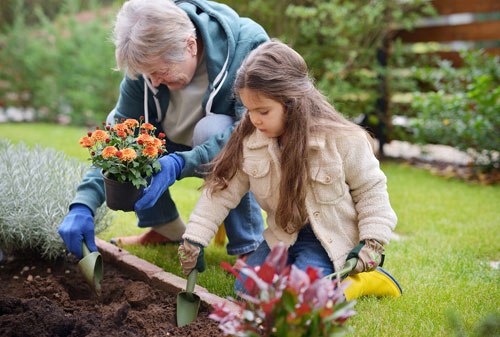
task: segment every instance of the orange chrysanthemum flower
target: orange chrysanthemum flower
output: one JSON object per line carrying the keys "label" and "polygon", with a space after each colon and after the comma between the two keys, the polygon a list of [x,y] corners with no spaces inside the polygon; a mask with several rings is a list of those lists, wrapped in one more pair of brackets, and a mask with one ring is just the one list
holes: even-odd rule
{"label": "orange chrysanthemum flower", "polygon": [[158,153],[158,149],[156,147],[152,146],[147,146],[143,151],[143,155],[148,156],[152,158],[156,157]]}
{"label": "orange chrysanthemum flower", "polygon": [[103,142],[107,139],[109,138],[109,133],[103,130],[97,130],[93,132],[91,138],[94,142]]}
{"label": "orange chrysanthemum flower", "polygon": [[157,147],[155,148],[160,148],[163,144],[163,143],[160,139],[156,138],[154,138],[154,141],[153,146]]}
{"label": "orange chrysanthemum flower", "polygon": [[122,123],[117,123],[119,124],[115,124],[112,129],[114,130],[112,131],[122,131],[127,132],[129,129],[127,125]]}
{"label": "orange chrysanthemum flower", "polygon": [[137,156],[136,151],[130,148],[126,148],[122,150],[121,149],[122,156],[121,154],[120,160],[123,161],[130,161],[134,160]]}
{"label": "orange chrysanthemum flower", "polygon": [[135,119],[127,119],[122,123],[124,124],[130,128],[134,128],[139,126],[139,122]]}
{"label": "orange chrysanthemum flower", "polygon": [[114,156],[117,151],[118,151],[116,147],[112,146],[107,146],[107,147],[103,149],[102,153],[102,157],[105,158],[109,158]]}
{"label": "orange chrysanthemum flower", "polygon": [[90,137],[86,136],[80,138],[79,143],[82,147],[87,148],[92,147],[94,144],[94,142]]}
{"label": "orange chrysanthemum flower", "polygon": [[143,123],[145,124],[142,124],[141,128],[148,130],[154,130],[155,128],[152,124],[148,123]]}
{"label": "orange chrysanthemum flower", "polygon": [[137,141],[142,141],[142,143],[146,146],[154,146],[154,137],[153,137],[150,135],[145,133],[138,136]]}

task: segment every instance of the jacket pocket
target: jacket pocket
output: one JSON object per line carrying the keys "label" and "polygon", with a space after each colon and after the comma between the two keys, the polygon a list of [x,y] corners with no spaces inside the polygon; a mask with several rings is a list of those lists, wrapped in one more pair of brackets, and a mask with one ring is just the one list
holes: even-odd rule
{"label": "jacket pocket", "polygon": [[257,196],[265,198],[269,197],[271,189],[270,183],[271,183],[270,165],[270,161],[266,160],[246,159],[243,164],[243,171],[249,176],[250,184],[250,190]]}
{"label": "jacket pocket", "polygon": [[337,202],[345,195],[346,191],[343,172],[341,166],[329,166],[325,167],[311,167],[311,173],[312,185],[313,193],[317,202],[321,204],[333,204]]}

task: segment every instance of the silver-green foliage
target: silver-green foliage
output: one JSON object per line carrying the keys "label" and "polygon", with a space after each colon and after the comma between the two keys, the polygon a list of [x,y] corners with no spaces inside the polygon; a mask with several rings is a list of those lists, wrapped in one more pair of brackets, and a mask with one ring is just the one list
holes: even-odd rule
{"label": "silver-green foliage", "polygon": [[[57,231],[68,211],[68,207],[75,195],[77,186],[81,181],[86,170],[86,165],[75,159],[69,158],[62,152],[37,146],[31,149],[22,143],[14,145],[7,141],[0,139],[0,248],[9,251],[32,251],[40,254],[43,259],[55,259],[66,255],[65,246]],[[105,229],[111,220],[107,207],[103,206],[98,209],[95,217],[96,233]]]}

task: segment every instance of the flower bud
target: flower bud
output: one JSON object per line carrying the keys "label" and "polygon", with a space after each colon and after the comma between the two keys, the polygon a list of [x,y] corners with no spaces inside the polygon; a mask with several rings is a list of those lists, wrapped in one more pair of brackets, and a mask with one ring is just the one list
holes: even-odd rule
{"label": "flower bud", "polygon": [[94,156],[95,154],[95,152],[91,152],[91,155]]}
{"label": "flower bud", "polygon": [[111,142],[110,141],[110,139],[108,138],[104,141],[107,143]]}
{"label": "flower bud", "polygon": [[96,126],[96,130],[99,130],[99,126]]}
{"label": "flower bud", "polygon": [[166,135],[163,133],[159,133],[158,138],[165,138]]}
{"label": "flower bud", "polygon": [[104,121],[103,120],[102,125],[106,125],[106,122]]}
{"label": "flower bud", "polygon": [[87,134],[90,138],[92,136],[92,132],[88,132]]}
{"label": "flower bud", "polygon": [[140,116],[140,120],[144,120],[144,116]]}
{"label": "flower bud", "polygon": [[144,143],[143,140],[140,139],[136,142],[140,145],[142,145]]}
{"label": "flower bud", "polygon": [[115,156],[116,154],[116,157],[120,158],[122,156],[122,152],[120,151],[116,151]]}
{"label": "flower bud", "polygon": [[109,126],[110,125],[106,126],[106,130],[110,130],[112,128]]}

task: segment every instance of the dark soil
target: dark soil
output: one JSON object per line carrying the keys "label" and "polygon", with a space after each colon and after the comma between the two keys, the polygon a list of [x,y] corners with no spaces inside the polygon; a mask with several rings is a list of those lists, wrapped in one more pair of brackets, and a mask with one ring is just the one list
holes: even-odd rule
{"label": "dark soil", "polygon": [[217,323],[207,317],[209,308],[201,306],[198,318],[189,325],[181,328],[176,327],[176,294],[170,294],[156,289],[144,282],[132,279],[104,260],[104,275],[101,282],[102,292],[100,296],[94,293],[78,270],[76,257],[69,257],[66,261],[46,262],[35,258],[23,257],[4,257],[0,264],[0,336],[34,336],[38,337],[51,336],[105,336],[109,337],[120,336],[220,336],[221,332],[217,327]]}

